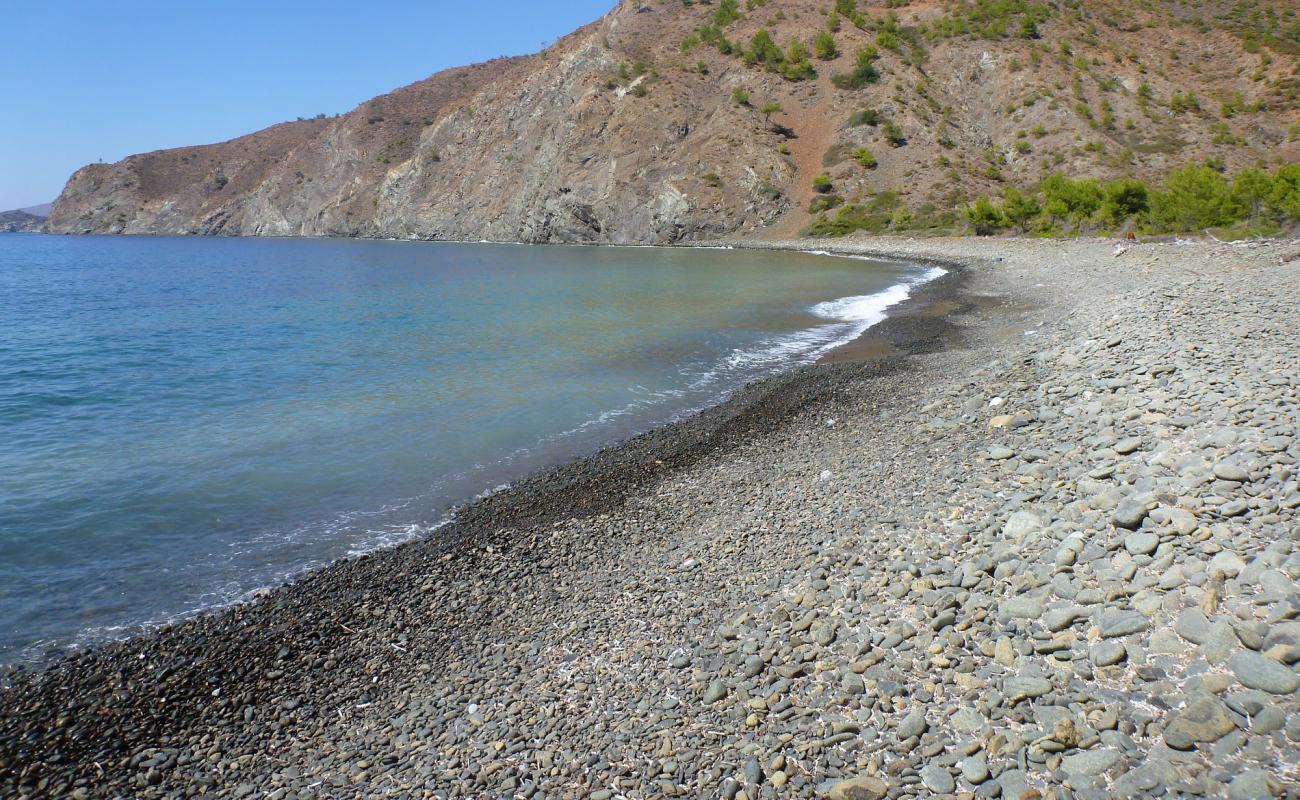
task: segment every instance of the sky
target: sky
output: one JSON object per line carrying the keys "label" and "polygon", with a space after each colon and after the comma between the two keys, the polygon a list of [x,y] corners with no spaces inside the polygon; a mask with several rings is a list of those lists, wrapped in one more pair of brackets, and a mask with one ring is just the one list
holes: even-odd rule
{"label": "sky", "polygon": [[348,111],[365,100],[447,68],[497,57],[534,52],[611,9],[616,0],[451,2],[447,0],[347,3],[330,0],[235,0],[214,4],[175,0],[40,0],[8,3],[0,16],[0,211],[55,200],[70,174],[84,164],[162,148],[221,141],[286,120]]}

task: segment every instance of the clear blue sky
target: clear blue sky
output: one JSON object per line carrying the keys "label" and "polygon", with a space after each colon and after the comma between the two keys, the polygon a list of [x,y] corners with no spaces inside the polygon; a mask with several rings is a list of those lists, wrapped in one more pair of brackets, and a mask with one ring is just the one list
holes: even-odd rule
{"label": "clear blue sky", "polygon": [[0,211],[53,200],[75,168],[96,160],[115,161],[129,154],[175,146],[220,141],[295,117],[345,112],[365,100],[448,67],[533,51],[612,9],[615,0],[452,2],[445,0],[343,3],[332,0],[232,0],[222,3],[140,0],[30,0],[5,3],[0,15]]}

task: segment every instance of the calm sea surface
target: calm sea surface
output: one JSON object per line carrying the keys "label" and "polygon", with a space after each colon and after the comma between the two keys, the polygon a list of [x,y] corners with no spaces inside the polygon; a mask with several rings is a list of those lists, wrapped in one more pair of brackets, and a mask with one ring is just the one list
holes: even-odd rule
{"label": "calm sea surface", "polygon": [[920,268],[817,255],[716,250],[550,247],[369,241],[7,236],[0,236],[0,662],[40,658],[50,650],[133,633],[142,626],[233,601],[312,566],[430,532],[452,507],[496,486],[708,405],[748,381],[805,362],[860,333],[927,275]]}

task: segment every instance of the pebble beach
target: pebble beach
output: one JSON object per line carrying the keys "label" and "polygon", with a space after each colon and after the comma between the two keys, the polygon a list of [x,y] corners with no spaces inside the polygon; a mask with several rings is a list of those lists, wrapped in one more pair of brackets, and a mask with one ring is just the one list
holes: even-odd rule
{"label": "pebble beach", "polygon": [[1161,797],[1300,798],[1300,242],[1225,243],[852,238],[832,241],[730,242],[731,246],[823,250],[938,264],[948,269],[852,346],[864,359],[839,357],[749,386],[720,406],[479,500],[433,538],[331,565],[248,603],[33,668],[0,672],[0,796],[18,798],[745,798],[1061,798]]}

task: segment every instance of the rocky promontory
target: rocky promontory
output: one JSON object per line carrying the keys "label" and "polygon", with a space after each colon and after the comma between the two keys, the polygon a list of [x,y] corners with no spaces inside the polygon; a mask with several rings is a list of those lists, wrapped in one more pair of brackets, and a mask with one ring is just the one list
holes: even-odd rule
{"label": "rocky promontory", "polygon": [[7,797],[833,798],[932,797],[1295,797],[1300,780],[1300,495],[1298,477],[1300,244],[1143,244],[1117,249],[1112,242],[845,239],[842,250],[945,263],[951,270],[870,333],[876,358],[818,365],[746,389],[723,406],[482,500],[437,538],[330,566],[249,605],[66,659],[45,670],[9,672],[0,699],[0,793]]}

